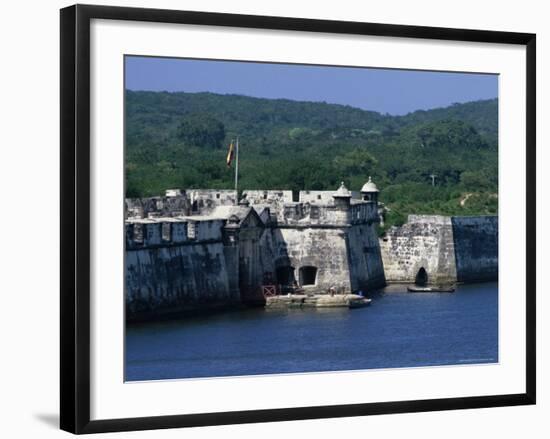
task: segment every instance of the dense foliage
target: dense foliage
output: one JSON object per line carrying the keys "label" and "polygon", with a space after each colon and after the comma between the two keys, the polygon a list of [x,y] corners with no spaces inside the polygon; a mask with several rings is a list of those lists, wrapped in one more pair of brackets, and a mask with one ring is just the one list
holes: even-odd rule
{"label": "dense foliage", "polygon": [[462,215],[497,213],[498,205],[497,191],[498,175],[498,101],[492,100],[455,104],[446,108],[414,112],[404,116],[390,116],[346,106],[322,103],[264,99],[230,95],[126,91],[126,178],[127,196],[146,196],[157,195],[172,187],[233,188],[234,170],[226,167],[225,158],[229,142],[239,135],[240,153],[240,188],[333,190],[343,180],[351,190],[359,190],[370,174],[382,191],[379,199],[388,207],[387,225],[403,223],[408,213],[432,213]]}

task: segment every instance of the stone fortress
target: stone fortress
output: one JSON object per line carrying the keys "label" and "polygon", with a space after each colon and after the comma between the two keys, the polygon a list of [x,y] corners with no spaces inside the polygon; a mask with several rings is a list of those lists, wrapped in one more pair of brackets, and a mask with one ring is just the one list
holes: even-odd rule
{"label": "stone fortress", "polygon": [[321,294],[335,291],[339,293],[368,292],[385,286],[387,282],[414,282],[420,274],[429,282],[444,281],[448,282],[495,279],[498,271],[497,217],[446,217],[410,216],[407,225],[390,228],[383,238],[379,240],[377,226],[383,219],[383,210],[378,202],[378,189],[370,178],[359,192],[350,192],[343,183],[336,191],[301,191],[294,196],[291,190],[245,190],[237,204],[237,194],[235,190],[168,189],[164,196],[125,200],[126,222],[125,283],[127,319],[202,309],[228,307],[243,304],[264,304],[262,285],[275,284],[280,294],[291,286],[297,285],[307,293]]}
{"label": "stone fortress", "polygon": [[391,227],[380,240],[381,252],[387,281],[392,283],[443,284],[453,284],[459,282],[475,282],[494,281],[498,279],[498,216],[453,217],[434,215],[409,215],[407,223],[399,227]]}

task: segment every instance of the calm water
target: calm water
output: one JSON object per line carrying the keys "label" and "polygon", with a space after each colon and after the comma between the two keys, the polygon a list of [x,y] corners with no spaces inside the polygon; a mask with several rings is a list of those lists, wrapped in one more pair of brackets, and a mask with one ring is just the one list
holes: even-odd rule
{"label": "calm water", "polygon": [[498,289],[496,283],[459,286],[455,293],[405,293],[402,287],[391,287],[382,292],[370,295],[373,300],[370,307],[359,309],[295,310],[273,311],[254,309],[167,322],[129,326],[126,337],[126,379],[130,381],[195,377],[231,376],[259,374],[366,369],[459,364],[489,363],[498,361]]}

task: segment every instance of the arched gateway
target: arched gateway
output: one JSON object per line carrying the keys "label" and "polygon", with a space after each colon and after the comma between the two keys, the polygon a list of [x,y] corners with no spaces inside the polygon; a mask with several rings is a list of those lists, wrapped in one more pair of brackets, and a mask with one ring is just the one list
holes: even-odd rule
{"label": "arched gateway", "polygon": [[415,284],[420,286],[424,286],[427,285],[428,281],[428,274],[425,269],[424,267],[421,267],[417,273],[415,279]]}

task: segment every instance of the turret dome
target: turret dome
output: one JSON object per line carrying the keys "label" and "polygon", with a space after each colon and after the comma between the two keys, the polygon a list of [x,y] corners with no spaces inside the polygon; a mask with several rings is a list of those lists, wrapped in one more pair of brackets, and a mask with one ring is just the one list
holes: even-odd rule
{"label": "turret dome", "polygon": [[337,191],[333,194],[333,197],[338,198],[351,198],[352,196],[351,192],[347,189],[343,181],[342,181],[340,186]]}
{"label": "turret dome", "polygon": [[372,182],[372,180],[370,176],[369,177],[368,181],[364,184],[361,190],[361,193],[378,192],[379,192],[379,190],[374,182]]}

